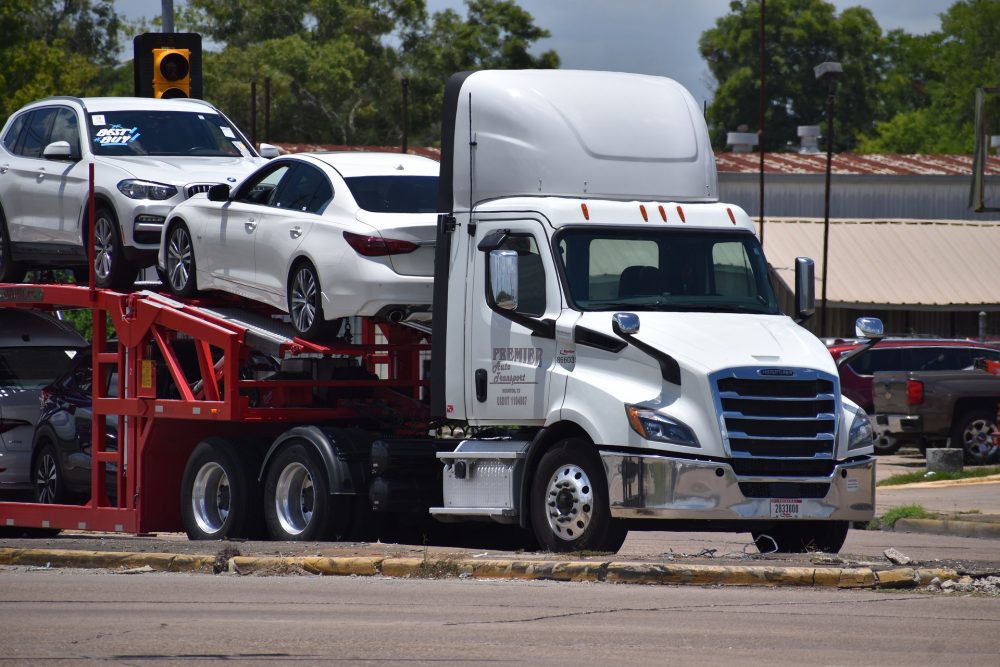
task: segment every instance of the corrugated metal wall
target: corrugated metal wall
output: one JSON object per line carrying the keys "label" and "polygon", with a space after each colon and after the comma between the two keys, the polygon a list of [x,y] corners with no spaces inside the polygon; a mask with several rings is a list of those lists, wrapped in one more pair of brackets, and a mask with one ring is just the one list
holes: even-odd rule
{"label": "corrugated metal wall", "polygon": [[[836,175],[831,176],[831,195],[830,218],[906,220],[1000,220],[1000,213],[975,213],[967,209],[971,177],[947,176]],[[825,174],[785,174],[767,173],[765,177],[765,214],[769,217],[795,217],[822,218],[824,214]],[[757,174],[723,172],[718,173],[720,200],[740,206],[754,219],[759,215],[759,178]],[[986,204],[1000,207],[1000,178],[986,177]]]}

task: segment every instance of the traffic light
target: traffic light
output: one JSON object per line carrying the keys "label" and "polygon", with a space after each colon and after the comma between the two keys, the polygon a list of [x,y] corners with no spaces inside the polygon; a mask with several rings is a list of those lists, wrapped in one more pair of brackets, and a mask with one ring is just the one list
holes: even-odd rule
{"label": "traffic light", "polygon": [[134,65],[135,95],[140,97],[171,98],[202,98],[201,55],[201,36],[196,33],[146,33],[134,37]]}
{"label": "traffic light", "polygon": [[155,48],[153,52],[153,97],[158,98],[186,98],[191,97],[191,67],[190,62],[191,54],[189,49]]}

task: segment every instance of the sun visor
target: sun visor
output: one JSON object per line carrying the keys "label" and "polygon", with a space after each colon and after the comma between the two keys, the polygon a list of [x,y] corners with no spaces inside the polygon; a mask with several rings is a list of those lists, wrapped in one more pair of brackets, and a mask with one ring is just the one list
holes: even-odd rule
{"label": "sun visor", "polygon": [[448,184],[442,182],[442,210],[467,210],[480,201],[509,196],[526,195],[607,198],[626,200],[713,201],[717,200],[717,175],[706,124],[696,103],[686,89],[670,78],[612,72],[557,70],[487,71],[457,74],[448,82],[442,120],[442,180],[451,174]]}

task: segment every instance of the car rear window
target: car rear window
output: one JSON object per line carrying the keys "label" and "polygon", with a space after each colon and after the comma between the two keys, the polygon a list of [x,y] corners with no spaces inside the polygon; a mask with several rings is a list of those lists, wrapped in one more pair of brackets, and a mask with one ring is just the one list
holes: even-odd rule
{"label": "car rear window", "polygon": [[20,389],[42,389],[69,370],[75,351],[61,348],[0,348],[0,387]]}
{"label": "car rear window", "polygon": [[393,176],[370,176],[345,178],[346,183],[359,206],[365,210],[373,212],[404,213],[432,213],[437,211],[438,176]]}

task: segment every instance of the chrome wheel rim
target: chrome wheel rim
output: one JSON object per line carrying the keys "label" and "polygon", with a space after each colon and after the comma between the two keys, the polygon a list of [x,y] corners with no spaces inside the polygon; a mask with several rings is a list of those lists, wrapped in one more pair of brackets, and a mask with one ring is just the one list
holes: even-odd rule
{"label": "chrome wheel rim", "polygon": [[288,535],[299,535],[308,527],[312,519],[315,502],[313,479],[308,469],[300,463],[295,462],[285,467],[277,480],[275,498],[275,505],[276,515],[283,531]]}
{"label": "chrome wheel rim", "polygon": [[113,223],[106,215],[97,219],[95,226],[95,272],[98,279],[106,282],[111,274],[114,258],[114,236]]}
{"label": "chrome wheel rim", "polygon": [[185,227],[176,227],[171,233],[167,250],[167,268],[170,285],[176,291],[183,291],[188,283],[192,273],[193,255],[193,250],[190,237]]}
{"label": "chrome wheel rim", "polygon": [[551,477],[546,490],[546,515],[548,524],[554,535],[565,541],[577,540],[584,534],[593,517],[593,488],[585,471],[577,465],[562,465]]}
{"label": "chrome wheel rim", "polygon": [[290,296],[290,313],[296,330],[300,332],[308,331],[312,327],[316,317],[318,294],[318,285],[312,270],[308,267],[302,267],[297,271],[293,280]]}
{"label": "chrome wheel rim", "polygon": [[987,419],[977,419],[968,424],[963,433],[963,447],[973,460],[977,462],[985,462],[991,457],[994,451],[994,446],[992,440],[992,435],[996,430],[996,425]]}
{"label": "chrome wheel rim", "polygon": [[37,494],[38,502],[46,504],[53,504],[56,500],[56,490],[58,478],[58,471],[55,459],[50,453],[47,452],[42,455],[37,464],[36,483],[38,486],[38,492]]}
{"label": "chrome wheel rim", "polygon": [[200,530],[207,534],[213,534],[219,532],[224,525],[229,515],[231,507],[231,491],[229,481],[225,469],[217,463],[211,462],[202,466],[198,472],[194,480],[191,499],[194,518]]}

